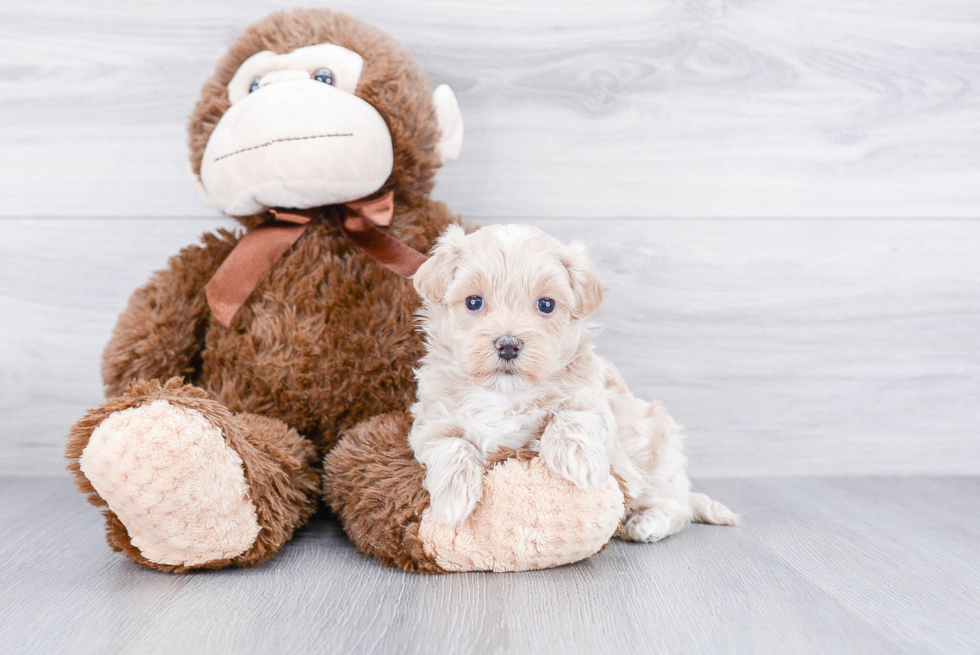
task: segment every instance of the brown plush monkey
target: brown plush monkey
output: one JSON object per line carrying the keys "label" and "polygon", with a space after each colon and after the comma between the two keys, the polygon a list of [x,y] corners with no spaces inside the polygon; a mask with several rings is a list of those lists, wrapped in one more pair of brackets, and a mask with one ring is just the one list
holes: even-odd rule
{"label": "brown plush monkey", "polygon": [[273,556],[312,515],[322,493],[359,549],[391,565],[418,571],[536,568],[574,561],[598,551],[613,534],[623,509],[618,487],[591,498],[552,474],[529,453],[513,453],[488,471],[484,504],[457,533],[426,519],[427,493],[405,437],[411,424],[405,413],[414,396],[413,368],[423,351],[413,316],[419,302],[411,284],[358,249],[340,226],[349,215],[423,254],[454,218],[444,204],[429,199],[435,169],[458,154],[463,131],[458,106],[448,86],[433,90],[411,55],[380,30],[326,9],[274,14],[248,28],[231,46],[204,87],[189,124],[191,168],[214,203],[247,228],[243,237],[222,230],[183,250],[132,296],[104,353],[103,376],[108,401],[73,426],[66,452],[80,488],[106,515],[108,544],[143,566],[170,571],[252,565]]}

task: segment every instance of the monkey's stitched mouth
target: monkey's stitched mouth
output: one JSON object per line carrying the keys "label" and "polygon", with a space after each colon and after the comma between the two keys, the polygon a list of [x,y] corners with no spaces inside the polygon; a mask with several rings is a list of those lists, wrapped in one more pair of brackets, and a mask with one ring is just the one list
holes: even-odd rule
{"label": "monkey's stitched mouth", "polygon": [[327,134],[297,137],[280,138],[271,140],[265,143],[238,150],[218,157],[213,160],[214,163],[241,153],[263,148],[281,142],[338,137],[352,137],[353,133],[336,133],[332,134]]}

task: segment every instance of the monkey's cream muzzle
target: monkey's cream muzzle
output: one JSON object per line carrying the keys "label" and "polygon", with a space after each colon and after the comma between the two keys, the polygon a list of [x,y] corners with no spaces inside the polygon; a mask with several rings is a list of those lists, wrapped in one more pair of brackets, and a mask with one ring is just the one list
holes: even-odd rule
{"label": "monkey's cream muzzle", "polygon": [[283,76],[283,80],[265,84],[232,106],[224,115],[211,135],[202,160],[201,176],[205,189],[220,208],[229,215],[242,216],[260,213],[271,207],[309,208],[352,201],[369,195],[380,189],[392,171],[394,150],[385,120],[369,103],[354,95],[310,78],[307,72],[303,78]]}

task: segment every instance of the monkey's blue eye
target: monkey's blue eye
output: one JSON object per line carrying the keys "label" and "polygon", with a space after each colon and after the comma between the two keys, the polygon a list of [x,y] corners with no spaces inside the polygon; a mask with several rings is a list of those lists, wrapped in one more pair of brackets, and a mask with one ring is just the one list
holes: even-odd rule
{"label": "monkey's blue eye", "polygon": [[314,72],[312,76],[314,80],[330,85],[333,85],[334,81],[332,71],[326,68],[321,68]]}
{"label": "monkey's blue eye", "polygon": [[537,307],[540,312],[547,314],[553,312],[555,308],[555,304],[553,300],[549,298],[542,298],[537,301]]}
{"label": "monkey's blue eye", "polygon": [[261,78],[255,78],[251,83],[249,89],[249,93],[252,93],[258,89],[260,85],[260,82]]}
{"label": "monkey's blue eye", "polygon": [[482,297],[478,296],[471,296],[466,299],[465,303],[468,310],[473,311],[477,311],[484,307],[484,301]]}

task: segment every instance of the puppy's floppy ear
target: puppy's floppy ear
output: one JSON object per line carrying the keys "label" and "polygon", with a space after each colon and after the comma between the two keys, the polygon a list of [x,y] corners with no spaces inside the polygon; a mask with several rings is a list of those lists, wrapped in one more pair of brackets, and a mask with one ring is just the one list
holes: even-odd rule
{"label": "puppy's floppy ear", "polygon": [[578,242],[574,242],[563,248],[561,259],[569,274],[572,291],[575,297],[575,306],[572,312],[573,318],[580,319],[588,318],[597,313],[601,305],[606,289],[606,285],[600,277],[591,259],[587,256],[585,246]]}
{"label": "puppy's floppy ear", "polygon": [[448,286],[453,278],[456,266],[461,254],[461,250],[466,237],[465,229],[456,224],[451,224],[437,240],[428,259],[421,265],[412,278],[415,289],[422,298],[430,303],[437,304],[441,302]]}

